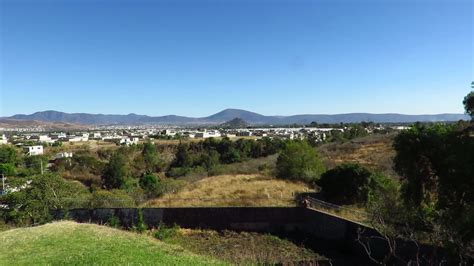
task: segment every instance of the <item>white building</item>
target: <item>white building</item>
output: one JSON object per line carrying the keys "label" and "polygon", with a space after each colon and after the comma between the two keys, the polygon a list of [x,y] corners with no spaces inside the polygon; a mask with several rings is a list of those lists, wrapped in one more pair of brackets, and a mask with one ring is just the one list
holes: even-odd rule
{"label": "white building", "polygon": [[8,143],[8,139],[7,138],[3,133],[0,137],[0,144],[7,144]]}
{"label": "white building", "polygon": [[59,152],[61,153],[57,153],[55,156],[55,159],[68,158],[69,158],[73,157],[73,153],[71,152]]}
{"label": "white building", "polygon": [[195,138],[204,138],[217,137],[221,137],[221,136],[220,132],[216,131],[206,131],[202,132],[198,132],[195,134]]}
{"label": "white building", "polygon": [[177,134],[176,130],[170,129],[166,129],[164,132],[165,135],[168,136],[175,136]]}
{"label": "white building", "polygon": [[139,138],[137,137],[130,138],[126,137],[124,138],[122,138],[119,143],[121,144],[128,145],[126,146],[130,145],[135,144],[135,145],[139,143]]}
{"label": "white building", "polygon": [[43,146],[39,145],[35,145],[37,146],[30,146],[24,147],[25,151],[29,156],[42,155],[43,153]]}

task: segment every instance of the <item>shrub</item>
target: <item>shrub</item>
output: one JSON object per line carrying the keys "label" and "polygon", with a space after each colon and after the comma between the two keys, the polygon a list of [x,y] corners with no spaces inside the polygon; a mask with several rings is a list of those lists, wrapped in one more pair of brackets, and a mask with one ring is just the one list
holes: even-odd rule
{"label": "shrub", "polygon": [[117,216],[113,215],[110,217],[109,218],[107,222],[107,225],[114,228],[118,228],[121,227],[121,223],[120,220]]}
{"label": "shrub", "polygon": [[369,191],[369,186],[372,174],[369,170],[358,164],[351,164],[344,164],[337,166],[321,175],[321,178],[317,181],[317,185],[321,186],[323,195],[330,201],[343,204],[366,203]]}
{"label": "shrub", "polygon": [[191,168],[187,167],[172,167],[167,171],[166,176],[171,177],[178,177],[186,175],[187,173],[191,171]]}
{"label": "shrub", "polygon": [[286,144],[279,156],[276,164],[278,177],[287,179],[300,180],[307,182],[315,182],[324,170],[324,167],[315,149],[310,146],[306,141],[291,141]]}
{"label": "shrub", "polygon": [[0,175],[2,174],[6,176],[12,176],[16,174],[16,170],[14,165],[11,163],[2,163],[4,164],[0,164]]}
{"label": "shrub", "polygon": [[144,221],[143,217],[143,213],[142,209],[138,209],[137,223],[133,226],[132,230],[138,232],[138,233],[142,233],[146,231],[147,230],[147,226]]}
{"label": "shrub", "polygon": [[124,188],[126,182],[130,175],[130,171],[128,165],[128,160],[126,156],[121,152],[117,150],[112,156],[109,162],[106,166],[103,173],[102,178],[104,186],[110,189],[119,188]]}
{"label": "shrub", "polygon": [[18,156],[17,151],[13,146],[5,145],[0,145],[0,163],[7,163],[16,164],[18,161]]}
{"label": "shrub", "polygon": [[140,187],[147,191],[151,191],[155,189],[158,183],[158,180],[156,176],[152,174],[143,174],[139,181]]}
{"label": "shrub", "polygon": [[155,232],[154,233],[154,237],[160,240],[164,240],[170,238],[171,238],[177,235],[180,228],[177,224],[176,226],[176,224],[171,227],[169,227],[161,223],[157,231]]}
{"label": "shrub", "polygon": [[24,184],[24,187],[18,191],[10,193],[2,198],[2,204],[7,205],[7,210],[4,214],[4,218],[8,221],[18,224],[26,225],[29,224],[39,224],[51,221],[51,217],[50,209],[60,209],[65,210],[72,208],[84,207],[89,200],[90,194],[84,186],[77,182],[69,182],[54,174],[46,174],[42,175],[30,177],[31,182]]}

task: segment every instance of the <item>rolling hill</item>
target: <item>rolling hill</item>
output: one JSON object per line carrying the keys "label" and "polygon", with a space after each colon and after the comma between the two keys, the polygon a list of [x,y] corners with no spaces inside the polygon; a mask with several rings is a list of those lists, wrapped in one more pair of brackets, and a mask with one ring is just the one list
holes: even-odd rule
{"label": "rolling hill", "polygon": [[267,116],[245,110],[237,109],[226,109],[210,116],[197,118],[173,115],[159,116],[152,116],[133,114],[122,115],[104,114],[74,113],[67,113],[49,110],[49,111],[37,112],[29,115],[19,114],[3,118],[23,121],[30,120],[48,122],[58,122],[88,125],[127,124],[139,124],[152,123],[171,124],[175,125],[182,124],[220,124],[235,118],[241,119],[252,125],[260,125],[264,124],[269,125],[302,124],[308,124],[312,122],[323,123],[349,123],[367,121],[365,122],[390,123],[430,122],[441,121],[448,121],[469,120],[468,116],[463,114],[444,114],[422,115],[409,115],[392,113],[382,114],[360,113],[335,114],[331,115],[325,114],[306,114],[287,116]]}

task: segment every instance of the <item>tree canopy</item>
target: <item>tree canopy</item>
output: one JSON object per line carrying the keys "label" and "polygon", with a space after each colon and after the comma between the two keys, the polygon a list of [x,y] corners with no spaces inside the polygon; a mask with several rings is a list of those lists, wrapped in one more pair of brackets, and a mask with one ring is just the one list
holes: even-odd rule
{"label": "tree canopy", "polygon": [[320,186],[325,197],[332,202],[340,204],[350,204],[363,202],[367,202],[372,173],[368,169],[358,164],[348,163],[337,166],[323,173],[317,183]]}
{"label": "tree canopy", "polygon": [[276,163],[278,177],[286,179],[301,180],[307,182],[315,182],[324,170],[324,167],[315,149],[309,145],[306,141],[291,141],[286,143],[279,156]]}
{"label": "tree canopy", "polygon": [[112,189],[125,188],[127,180],[130,176],[130,171],[128,165],[128,161],[125,155],[117,150],[111,157],[108,163],[105,167],[102,177],[103,185],[107,188]]}
{"label": "tree canopy", "polygon": [[452,246],[456,247],[458,254],[462,254],[468,245],[474,245],[474,146],[474,138],[455,125],[424,125],[416,124],[410,129],[403,131],[396,137],[393,144],[396,152],[395,161],[395,170],[403,177],[402,190],[402,196],[407,209],[414,209],[426,221],[440,225],[447,247]]}
{"label": "tree canopy", "polygon": [[[474,91],[471,91],[470,93],[466,95],[463,101],[463,103],[466,113],[472,117],[470,118],[474,118]],[[474,82],[473,83],[474,85]]]}

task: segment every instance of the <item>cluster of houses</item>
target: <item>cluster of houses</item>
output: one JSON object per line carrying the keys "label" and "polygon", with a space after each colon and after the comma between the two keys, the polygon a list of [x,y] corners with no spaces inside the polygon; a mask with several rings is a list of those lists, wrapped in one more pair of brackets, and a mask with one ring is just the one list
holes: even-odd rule
{"label": "cluster of houses", "polygon": [[[0,144],[5,144],[10,143],[24,148],[26,153],[30,155],[38,155],[43,154],[43,145],[58,145],[65,143],[96,141],[110,142],[119,145],[130,145],[137,144],[141,141],[148,139],[154,139],[165,138],[169,139],[178,138],[193,138],[200,139],[224,137],[234,138],[239,137],[245,137],[260,138],[265,137],[287,139],[302,139],[311,137],[314,141],[324,141],[332,132],[337,131],[344,132],[348,128],[341,128],[295,127],[285,127],[251,128],[221,129],[210,128],[204,129],[173,127],[174,128],[152,127],[154,126],[147,127],[142,126],[138,127],[122,127],[92,128],[87,130],[72,132],[32,132],[28,131],[6,132],[0,135]],[[374,128],[374,127],[366,128],[369,134]],[[405,129],[406,127],[391,128],[397,130]],[[7,133],[8,137],[4,134]]]}

